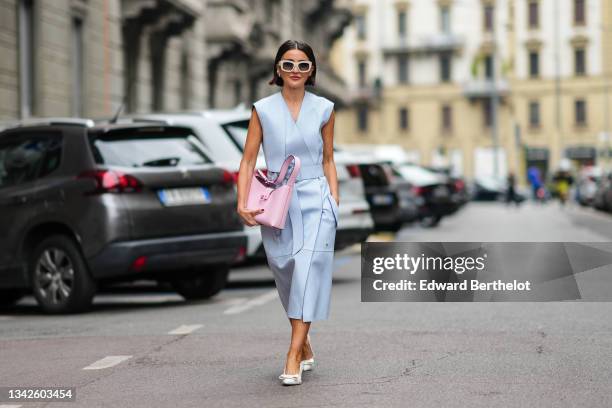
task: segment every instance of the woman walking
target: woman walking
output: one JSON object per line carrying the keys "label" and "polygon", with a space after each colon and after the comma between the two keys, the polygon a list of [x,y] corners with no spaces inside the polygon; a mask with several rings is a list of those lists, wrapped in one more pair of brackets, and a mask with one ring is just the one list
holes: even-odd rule
{"label": "woman walking", "polygon": [[311,370],[314,365],[314,357],[308,333],[312,321],[328,319],[329,315],[335,237],[339,212],[338,184],[333,154],[334,103],[305,90],[306,85],[314,85],[317,68],[314,53],[310,46],[302,42],[290,40],[281,45],[276,55],[270,84],[282,87],[281,91],[254,102],[238,180],[238,212],[246,225],[259,225],[253,217],[263,210],[256,208],[246,208],[247,197],[259,149],[262,142],[267,168],[267,180],[275,180],[285,159],[290,154],[300,157],[301,165],[294,187],[284,230],[261,224],[261,235],[268,263],[273,273],[279,296],[292,328],[291,340],[283,372],[279,377],[284,385],[302,384],[302,372]]}

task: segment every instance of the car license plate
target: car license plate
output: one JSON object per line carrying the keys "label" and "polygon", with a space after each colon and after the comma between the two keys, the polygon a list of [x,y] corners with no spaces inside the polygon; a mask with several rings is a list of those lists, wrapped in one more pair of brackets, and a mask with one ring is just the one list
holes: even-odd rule
{"label": "car license plate", "polygon": [[158,196],[161,202],[165,206],[170,206],[193,205],[211,203],[211,196],[209,190],[204,187],[198,187],[196,188],[184,188],[164,189],[158,190]]}
{"label": "car license plate", "polygon": [[377,205],[388,205],[393,203],[393,197],[390,195],[386,194],[384,195],[374,195],[373,198],[373,203]]}
{"label": "car license plate", "polygon": [[440,187],[435,188],[433,192],[434,197],[441,198],[443,198],[448,197],[449,193],[449,192],[447,188],[443,186],[438,186]]}

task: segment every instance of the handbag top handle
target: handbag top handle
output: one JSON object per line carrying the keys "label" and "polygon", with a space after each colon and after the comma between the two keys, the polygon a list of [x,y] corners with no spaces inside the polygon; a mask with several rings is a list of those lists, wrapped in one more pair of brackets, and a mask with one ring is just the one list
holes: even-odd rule
{"label": "handbag top handle", "polygon": [[288,170],[289,165],[293,159],[295,165],[293,169],[289,178],[288,183],[294,183],[297,176],[301,167],[301,161],[299,157],[291,154],[286,157],[284,162],[279,173],[273,183],[278,183],[280,179],[280,181],[284,180],[286,174]]}

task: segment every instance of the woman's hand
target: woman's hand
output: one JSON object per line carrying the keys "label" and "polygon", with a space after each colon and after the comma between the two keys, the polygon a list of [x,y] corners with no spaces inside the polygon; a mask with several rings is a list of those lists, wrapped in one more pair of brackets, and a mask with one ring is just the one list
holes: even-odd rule
{"label": "woman's hand", "polygon": [[264,209],[255,209],[253,210],[245,208],[238,208],[237,212],[241,217],[243,221],[246,225],[251,226],[261,225],[255,220],[254,216],[263,212],[264,212]]}

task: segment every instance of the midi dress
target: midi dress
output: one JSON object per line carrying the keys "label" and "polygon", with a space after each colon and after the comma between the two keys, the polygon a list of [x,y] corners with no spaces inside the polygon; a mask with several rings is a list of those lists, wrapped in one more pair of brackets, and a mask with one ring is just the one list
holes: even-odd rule
{"label": "midi dress", "polygon": [[[263,133],[263,148],[267,169],[267,179],[275,180],[287,155],[292,154],[300,158],[301,166],[293,189],[284,229],[261,225],[261,236],[268,264],[273,273],[280,300],[288,317],[302,320],[306,322],[329,319],[334,249],[339,210],[322,167],[323,149],[322,128],[330,118],[335,103],[325,98],[306,91],[296,121],[292,116],[281,91],[263,98],[253,104],[261,124]],[[294,168],[292,164],[287,174]]]}

